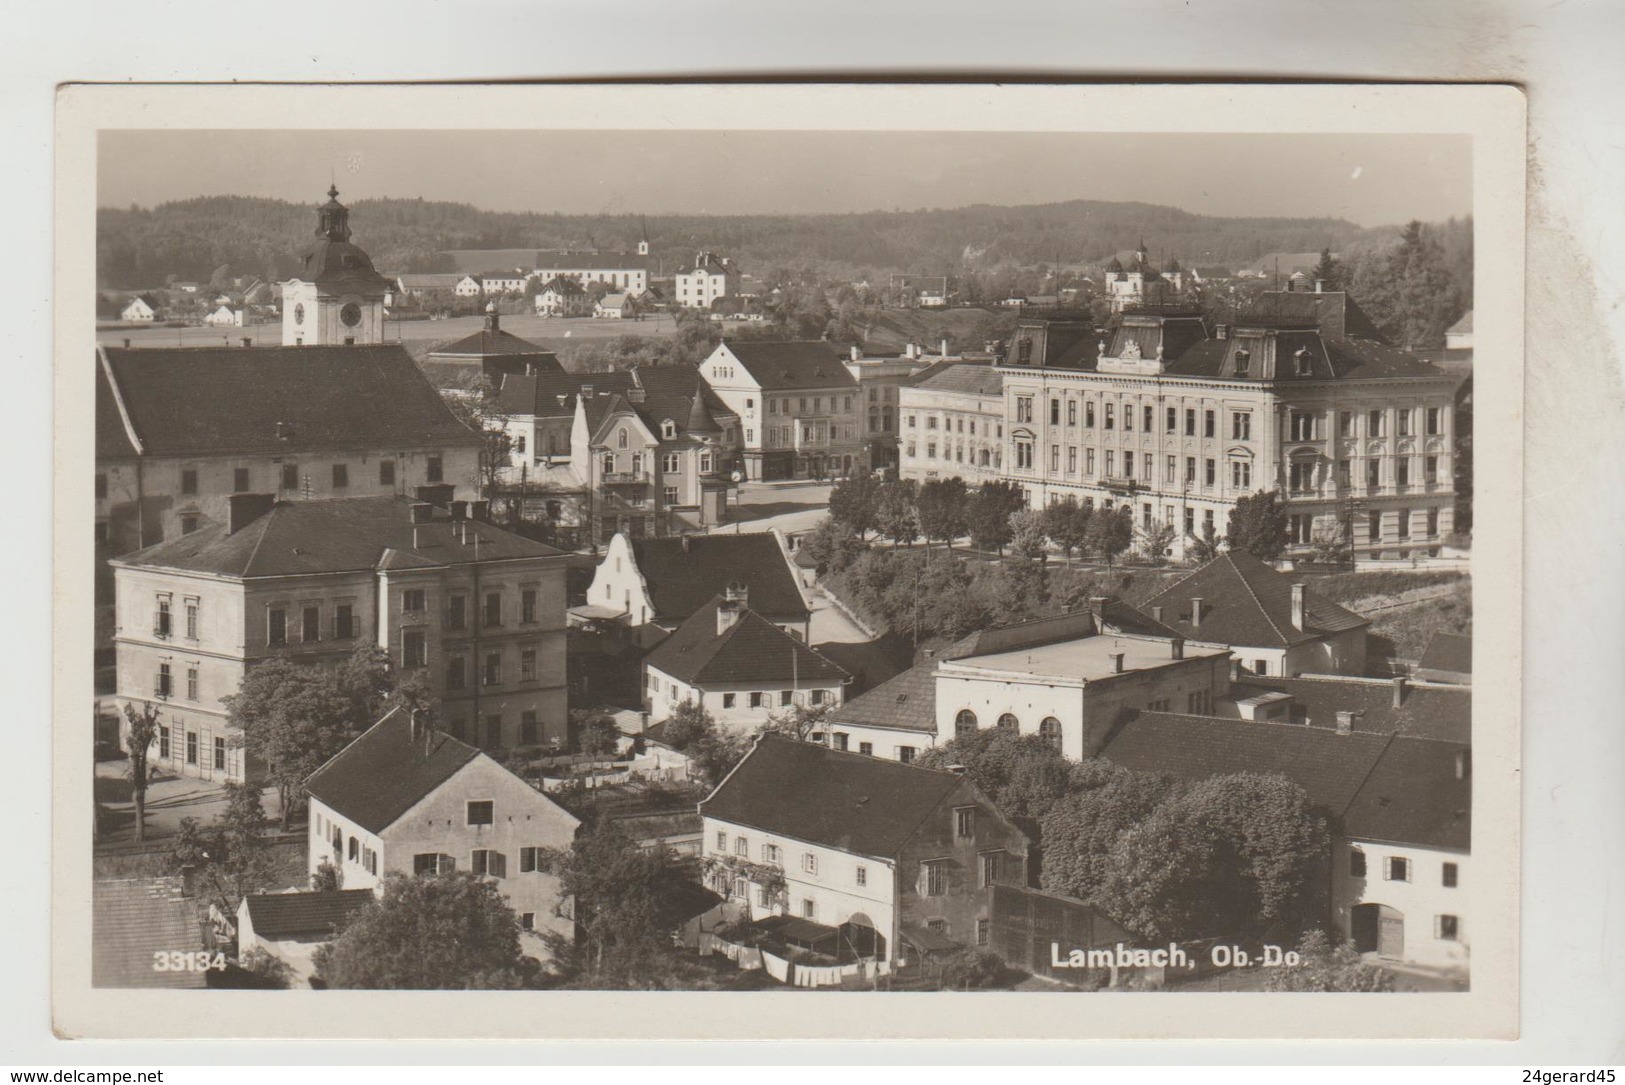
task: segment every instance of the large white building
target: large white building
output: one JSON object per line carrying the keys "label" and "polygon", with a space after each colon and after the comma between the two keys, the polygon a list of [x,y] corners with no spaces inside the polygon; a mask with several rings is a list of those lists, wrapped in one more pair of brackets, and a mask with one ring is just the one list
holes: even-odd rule
{"label": "large white building", "polygon": [[962,477],[971,488],[1003,476],[1005,411],[1002,372],[990,363],[959,362],[934,366],[902,385],[898,392],[900,478],[922,481],[942,477]]}
{"label": "large white building", "polygon": [[747,341],[724,341],[701,363],[700,372],[706,382],[741,421],[744,473],[752,480],[845,476],[868,470],[859,386],[834,348],[827,341]]}
{"label": "large white building", "polygon": [[730,259],[705,251],[697,254],[693,264],[676,271],[674,278],[674,302],[686,308],[709,309],[719,299],[737,295],[740,291],[740,274]]}

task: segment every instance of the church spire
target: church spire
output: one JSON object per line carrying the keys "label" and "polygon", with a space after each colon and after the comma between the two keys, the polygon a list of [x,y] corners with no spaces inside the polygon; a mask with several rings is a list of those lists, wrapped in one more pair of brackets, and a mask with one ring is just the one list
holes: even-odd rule
{"label": "church spire", "polygon": [[344,242],[349,241],[351,234],[348,224],[348,209],[338,201],[336,183],[332,183],[328,191],[329,201],[319,208],[317,236],[331,241]]}

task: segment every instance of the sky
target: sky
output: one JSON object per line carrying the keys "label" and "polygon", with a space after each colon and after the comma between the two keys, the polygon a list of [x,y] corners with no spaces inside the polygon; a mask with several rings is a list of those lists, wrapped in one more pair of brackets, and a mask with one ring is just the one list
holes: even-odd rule
{"label": "sky", "polygon": [[1147,202],[1215,216],[1338,217],[1366,226],[1463,216],[1472,210],[1470,140],[1464,136],[1307,134],[1125,134],[980,132],[540,131],[104,130],[99,142],[98,205],[150,205],[202,195],[248,195],[316,204],[334,179],[347,203],[380,196],[449,200],[500,212],[689,214],[818,213],[1052,203],[1075,199]]}

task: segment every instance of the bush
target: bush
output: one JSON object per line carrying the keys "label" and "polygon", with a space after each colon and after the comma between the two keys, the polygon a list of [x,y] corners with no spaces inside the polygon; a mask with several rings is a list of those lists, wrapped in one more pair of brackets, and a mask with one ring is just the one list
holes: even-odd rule
{"label": "bush", "polygon": [[975,990],[988,989],[1001,985],[1006,971],[1003,960],[995,954],[966,947],[945,958],[941,966],[941,982],[944,990]]}

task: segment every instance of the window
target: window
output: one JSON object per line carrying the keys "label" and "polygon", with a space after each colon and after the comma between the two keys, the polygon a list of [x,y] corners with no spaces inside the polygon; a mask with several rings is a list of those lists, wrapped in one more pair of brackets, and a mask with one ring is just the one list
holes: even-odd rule
{"label": "window", "polygon": [[790,690],[782,690],[779,696],[779,705],[782,707],[788,707],[794,704],[794,693]]}
{"label": "window", "polygon": [[1349,876],[1355,878],[1363,878],[1367,876],[1366,856],[1363,850],[1358,848],[1351,848],[1349,856]]}
{"label": "window", "polygon": [[1437,455],[1426,455],[1424,459],[1424,482],[1429,485],[1437,484],[1439,475]]}
{"label": "window", "polygon": [[172,680],[171,665],[167,662],[160,662],[158,668],[155,684],[155,695],[159,697],[167,697],[171,695],[172,689]]}
{"label": "window", "polygon": [[955,836],[959,839],[973,839],[975,834],[975,808],[964,808],[955,810]]}
{"label": "window", "polygon": [[736,836],[734,842],[734,854],[741,857],[749,857],[749,847],[747,838],[743,836]]}
{"label": "window", "polygon": [[807,919],[815,919],[816,915],[816,906],[815,901],[809,898],[804,898],[802,902],[802,916]]}
{"label": "window", "polygon": [[520,681],[534,681],[536,677],[536,650],[532,648],[521,649],[520,656]]}
{"label": "window", "polygon": [[1435,935],[1439,940],[1456,941],[1459,937],[1459,918],[1454,915],[1442,914],[1435,917]]}
{"label": "window", "polygon": [[1067,426],[1077,426],[1077,401],[1069,399],[1067,403]]}
{"label": "window", "polygon": [[1058,473],[1060,469],[1060,455],[1061,451],[1059,445],[1052,445],[1050,451],[1050,468],[1051,473]]}
{"label": "window", "polygon": [[1244,461],[1232,461],[1232,486],[1239,490],[1246,490],[1251,488],[1251,464]]}
{"label": "window", "polygon": [[1123,414],[1123,429],[1126,431],[1133,431],[1134,427],[1134,414],[1132,405],[1125,403]]}
{"label": "window", "polygon": [[1441,408],[1431,407],[1426,409],[1425,424],[1427,436],[1438,436],[1442,434],[1441,415]]}
{"label": "window", "polygon": [[1143,407],[1142,414],[1142,429],[1148,433],[1154,428],[1154,408],[1148,405]]}
{"label": "window", "polygon": [[1040,722],[1039,734],[1058,751],[1062,749],[1063,737],[1063,730],[1060,721],[1054,717],[1047,717]]}
{"label": "window", "polygon": [[1016,716],[1010,713],[1003,713],[997,718],[996,725],[999,729],[1015,731],[1019,729],[1019,722]]}
{"label": "window", "polygon": [[423,632],[418,630],[409,630],[402,633],[402,667],[410,669],[425,667],[427,662],[426,641]]}
{"label": "window", "polygon": [[474,874],[489,876],[495,878],[505,878],[507,874],[505,854],[498,851],[483,849],[476,849],[471,852],[471,869]]}
{"label": "window", "polygon": [[1410,882],[1410,861],[1405,857],[1389,856],[1386,861],[1386,880]]}
{"label": "window", "polygon": [[336,639],[350,639],[356,635],[356,627],[353,609],[353,605],[348,603],[340,603],[335,607],[334,626]]}
{"label": "window", "polygon": [[181,471],[181,491],[183,495],[195,495],[198,491],[198,474],[196,469],[188,468]]}
{"label": "window", "polygon": [[1212,458],[1205,459],[1205,485],[1209,487],[1215,486],[1216,478],[1216,461]]}
{"label": "window", "polygon": [[1001,880],[1003,852],[988,852],[980,855],[980,865],[981,885],[984,889],[997,883]]}
{"label": "window", "polygon": [[816,875],[818,872],[818,863],[816,854],[810,853],[803,853],[802,870],[806,873]]}
{"label": "window", "polygon": [[1367,435],[1371,437],[1382,437],[1386,436],[1385,418],[1384,411],[1380,409],[1376,409],[1368,411]]}
{"label": "window", "polygon": [[929,897],[944,896],[948,890],[948,879],[947,862],[940,860],[921,862],[922,878],[921,894]]}
{"label": "window", "polygon": [[171,751],[170,730],[167,725],[161,725],[159,729],[159,757],[166,760],[171,757]]}
{"label": "window", "polygon": [[161,596],[157,601],[157,609],[154,630],[155,635],[161,638],[166,638],[170,636],[172,631],[171,601],[167,598]]}
{"label": "window", "polygon": [[218,771],[225,771],[227,751],[226,741],[224,737],[215,737],[212,744],[213,768]]}
{"label": "window", "polygon": [[782,865],[782,849],[777,845],[765,842],[762,846],[762,858],[764,862],[776,865]]}
{"label": "window", "polygon": [[753,691],[749,693],[749,706],[752,708],[759,708],[764,706],[766,695],[760,691]]}
{"label": "window", "polygon": [[1185,466],[1185,482],[1189,484],[1195,483],[1197,472],[1197,461],[1196,457],[1186,457]]}
{"label": "window", "polygon": [[1250,365],[1250,351],[1244,348],[1234,351],[1235,375],[1243,379],[1249,375]]}
{"label": "window", "polygon": [[1307,348],[1301,348],[1294,353],[1295,372],[1297,376],[1313,376],[1313,371],[1312,355]]}
{"label": "window", "polygon": [[187,671],[187,699],[193,701],[199,700],[199,671],[197,666],[188,666]]}
{"label": "window", "polygon": [[1397,435],[1403,437],[1412,435],[1412,410],[1406,408],[1396,410],[1395,414],[1397,426]]}
{"label": "window", "polygon": [[1379,542],[1382,537],[1382,530],[1381,526],[1382,516],[1381,512],[1370,512],[1368,515],[1368,537],[1371,542]]}
{"label": "window", "polygon": [[520,926],[522,930],[531,931],[535,929],[535,912],[525,912],[520,914]]}
{"label": "window", "polygon": [[1095,403],[1092,401],[1085,401],[1085,426],[1092,429],[1095,425]]}
{"label": "window", "polygon": [[1458,886],[1458,865],[1453,862],[1445,862],[1442,866],[1442,885],[1445,887],[1454,888]]}
{"label": "window", "polygon": [[278,606],[268,610],[267,642],[271,646],[281,646],[286,644],[286,611]]}
{"label": "window", "polygon": [[1397,539],[1401,541],[1410,539],[1410,520],[1411,514],[1409,509],[1401,509],[1397,511]]}
{"label": "window", "polygon": [[716,844],[715,846],[717,851],[726,852],[728,844],[728,837],[725,831],[719,831],[716,836]]}
{"label": "window", "polygon": [[443,481],[443,457],[439,455],[429,455],[426,460],[426,478],[429,483],[439,483]]}
{"label": "window", "polygon": [[976,921],[976,944],[979,946],[986,946],[990,944],[990,935],[991,921],[987,918],[978,918]]}
{"label": "window", "polygon": [[199,607],[196,601],[188,601],[185,605],[185,634],[188,639],[194,640],[198,639],[198,623]]}
{"label": "window", "polygon": [[1115,405],[1110,402],[1104,403],[1104,417],[1103,428],[1109,430],[1113,429],[1115,424],[1114,415]]}
{"label": "window", "polygon": [[1209,409],[1204,412],[1204,437],[1208,438],[1212,438],[1216,436],[1216,411]]}
{"label": "window", "polygon": [[233,492],[238,493],[243,493],[248,491],[250,487],[250,474],[248,468],[235,468],[233,474]]}
{"label": "window", "polygon": [[668,506],[677,505],[679,502],[679,492],[678,487],[672,486],[662,487],[662,503]]}
{"label": "window", "polygon": [[1352,412],[1346,411],[1341,411],[1338,416],[1338,428],[1339,436],[1343,438],[1350,438],[1354,436],[1354,416]]}
{"label": "window", "polygon": [[186,735],[186,763],[196,765],[199,761],[199,749],[198,736],[196,732],[188,732]]}
{"label": "window", "polygon": [[1426,523],[1427,537],[1432,538],[1436,538],[1439,533],[1439,510],[1436,508],[1427,509],[1426,516]]}
{"label": "window", "polygon": [[413,858],[413,872],[415,876],[429,876],[443,872],[449,872],[455,868],[454,860],[449,856],[432,853],[416,853]]}
{"label": "window", "polygon": [[1291,439],[1301,441],[1316,440],[1318,435],[1317,416],[1309,412],[1293,411],[1290,415],[1289,423]]}
{"label": "window", "polygon": [[489,825],[494,823],[494,800],[479,800],[466,802],[466,817],[465,824],[470,826]]}
{"label": "window", "polygon": [[502,623],[502,595],[498,592],[486,593],[485,599],[483,624],[487,627],[499,627]]}
{"label": "window", "polygon": [[[379,461],[379,485],[392,487],[395,483],[395,460],[384,459]],[[521,455],[524,451],[522,435],[517,450]]]}
{"label": "window", "polygon": [[898,761],[904,764],[909,764],[913,762],[917,755],[917,748],[912,746],[897,746]]}
{"label": "window", "polygon": [[1059,398],[1050,398],[1050,425],[1059,425],[1061,420],[1061,402]]}
{"label": "window", "polygon": [[348,469],[346,464],[334,464],[332,467],[332,484],[335,489],[344,488],[348,486]]}
{"label": "window", "polygon": [[1115,451],[1111,449],[1106,449],[1104,455],[1105,476],[1112,477],[1116,475],[1115,456]]}
{"label": "window", "polygon": [[1299,493],[1311,491],[1315,488],[1315,464],[1311,461],[1300,461],[1289,464],[1289,491]]}
{"label": "window", "polygon": [[1209,690],[1198,690],[1187,693],[1187,704],[1186,713],[1193,715],[1207,715],[1211,710],[1211,695]]}
{"label": "window", "polygon": [[401,592],[401,610],[405,612],[421,612],[426,610],[426,594],[424,589],[411,589]]}
{"label": "window", "polygon": [[320,640],[320,612],[319,607],[311,606],[302,607],[301,618],[301,642],[306,643],[312,643]]}
{"label": "window", "polygon": [[349,861],[358,861],[360,857],[360,848],[358,839],[353,835],[348,838],[346,856]]}
{"label": "window", "polygon": [[448,690],[462,690],[466,688],[467,681],[466,672],[466,660],[460,656],[452,656],[447,659],[446,678],[446,686]]}
{"label": "window", "polygon": [[486,686],[500,685],[502,680],[501,669],[502,657],[500,651],[496,652],[488,652],[484,658],[482,684]]}
{"label": "window", "polygon": [[1077,448],[1074,446],[1069,446],[1067,450],[1067,458],[1066,473],[1074,476],[1077,472]]}
{"label": "window", "polygon": [[1405,457],[1400,457],[1395,459],[1395,484],[1399,487],[1406,487],[1409,483],[1409,459]]}
{"label": "window", "polygon": [[1251,416],[1250,412],[1232,412],[1232,439],[1239,440],[1250,440],[1250,426]]}
{"label": "window", "polygon": [[1124,451],[1124,477],[1132,479],[1134,477],[1135,459],[1135,454],[1131,451]]}

